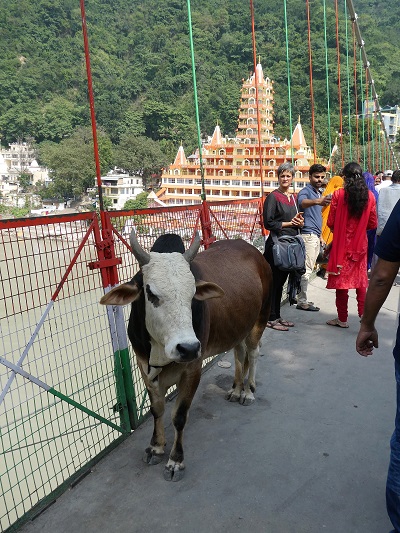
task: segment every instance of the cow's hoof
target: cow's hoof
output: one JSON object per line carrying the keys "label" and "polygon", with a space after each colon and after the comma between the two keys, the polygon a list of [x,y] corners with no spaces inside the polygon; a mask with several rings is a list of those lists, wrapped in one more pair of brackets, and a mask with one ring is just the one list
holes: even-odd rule
{"label": "cow's hoof", "polygon": [[237,393],[236,394],[234,388],[227,393],[225,397],[226,399],[227,400],[231,402],[239,402],[240,398],[240,397]]}
{"label": "cow's hoof", "polygon": [[245,394],[243,391],[240,398],[240,404],[246,406],[253,404],[255,402],[255,398],[253,394]]}
{"label": "cow's hoof", "polygon": [[143,456],[143,461],[149,465],[156,465],[160,463],[162,461],[163,455],[157,454],[151,448],[147,448]]}
{"label": "cow's hoof", "polygon": [[185,468],[183,464],[174,463],[172,464],[168,464],[165,466],[164,473],[164,478],[166,481],[170,481],[175,482],[180,481],[184,476],[184,468]]}

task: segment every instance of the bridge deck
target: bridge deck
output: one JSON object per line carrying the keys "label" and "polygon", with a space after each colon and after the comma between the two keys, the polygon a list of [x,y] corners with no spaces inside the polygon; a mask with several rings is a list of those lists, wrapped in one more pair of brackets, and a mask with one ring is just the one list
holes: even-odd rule
{"label": "bridge deck", "polygon": [[[395,406],[395,384],[391,351],[395,334],[399,287],[394,287],[379,317],[380,347],[372,358],[364,359],[355,353],[355,334],[359,327],[353,290],[350,294],[350,328],[346,330],[326,326],[325,321],[335,316],[334,291],[325,290],[325,281],[317,278],[312,281],[309,296],[321,309],[320,313],[302,312],[285,304],[282,315],[297,322],[289,332],[266,330],[258,370],[257,402],[252,406],[244,407],[226,402],[223,394],[231,384],[233,367],[226,369],[215,365],[205,373],[191,410],[185,437],[186,475],[180,483],[167,483],[162,476],[163,465],[149,467],[141,461],[142,452],[149,442],[152,430],[150,420],[95,467],[94,471],[35,520],[20,529],[25,533],[157,532],[183,533],[243,531],[257,533],[359,533],[389,532],[390,526],[385,509],[385,481]],[[169,403],[167,418],[168,451],[172,441]],[[232,354],[226,354],[223,359],[233,361]]]}

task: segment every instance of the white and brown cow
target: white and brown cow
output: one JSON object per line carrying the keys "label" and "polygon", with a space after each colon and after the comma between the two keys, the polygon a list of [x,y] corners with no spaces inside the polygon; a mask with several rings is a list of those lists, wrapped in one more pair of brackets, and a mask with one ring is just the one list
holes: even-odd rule
{"label": "white and brown cow", "polygon": [[207,250],[197,254],[200,243],[198,236],[186,252],[178,235],[165,235],[157,239],[150,253],[145,252],[138,243],[134,231],[131,235],[132,250],[141,268],[132,281],[114,288],[100,300],[103,305],[122,305],[133,303],[128,328],[128,334],[137,357],[138,363],[149,394],[154,422],[154,432],[144,458],[148,464],[158,464],[164,454],[165,440],[163,416],[165,408],[165,395],[170,386],[177,384],[178,392],[172,417],[175,430],[175,439],[164,473],[165,479],[176,481],[183,477],[183,432],[189,409],[200,380],[202,360],[207,357],[233,349],[235,356],[235,375],[232,388],[227,395],[227,399],[249,405],[254,401],[256,365],[259,351],[259,343],[269,317],[272,276],[270,268],[262,254],[253,246],[240,239],[214,242]]}

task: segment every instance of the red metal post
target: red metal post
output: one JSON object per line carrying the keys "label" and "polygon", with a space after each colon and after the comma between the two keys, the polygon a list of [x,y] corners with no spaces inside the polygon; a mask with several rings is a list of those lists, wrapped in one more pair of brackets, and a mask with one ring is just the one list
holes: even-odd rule
{"label": "red metal post", "polygon": [[200,219],[202,231],[202,237],[203,235],[202,243],[206,250],[210,245],[212,243],[216,240],[216,237],[212,235],[212,228],[209,210],[208,204],[207,204],[206,200],[203,200],[202,205],[200,212]]}

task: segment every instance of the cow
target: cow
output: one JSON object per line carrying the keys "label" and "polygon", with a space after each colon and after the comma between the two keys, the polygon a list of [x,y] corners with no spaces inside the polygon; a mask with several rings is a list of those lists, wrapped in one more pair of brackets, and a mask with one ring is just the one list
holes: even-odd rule
{"label": "cow", "polygon": [[140,247],[133,230],[130,236],[131,247],[141,269],[130,282],[115,287],[101,298],[100,303],[107,305],[132,305],[128,326],[128,335],[136,355],[138,365],[148,391],[154,423],[153,435],[143,458],[151,466],[161,462],[166,444],[163,419],[166,393],[171,386],[177,385],[178,392],[172,415],[175,437],[163,477],[169,481],[180,481],[184,473],[183,433],[189,410],[200,380],[203,359],[234,349],[235,371],[233,384],[226,397],[230,401],[248,405],[254,402],[256,364],[259,352],[260,340],[269,319],[272,276],[270,267],[260,251],[241,239],[216,241],[206,250],[197,254],[201,242],[197,235],[186,252],[180,236],[173,234],[163,235],[157,239],[149,254]]}

